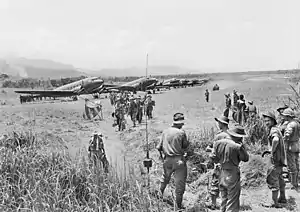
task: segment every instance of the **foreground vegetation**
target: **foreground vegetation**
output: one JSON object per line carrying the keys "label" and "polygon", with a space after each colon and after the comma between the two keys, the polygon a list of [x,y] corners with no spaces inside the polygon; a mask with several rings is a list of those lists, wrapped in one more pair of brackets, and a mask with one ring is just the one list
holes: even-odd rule
{"label": "foreground vegetation", "polygon": [[142,187],[141,183],[131,170],[127,176],[122,175],[117,171],[112,169],[109,175],[104,175],[100,167],[91,167],[83,156],[79,161],[73,162],[66,152],[59,151],[59,147],[50,151],[43,139],[31,133],[27,133],[19,135],[16,132],[9,140],[2,142],[0,176],[1,191],[0,196],[2,211],[7,211],[21,209],[29,209],[37,211],[144,211],[144,208],[149,208],[149,211],[164,211],[157,200],[147,194]]}

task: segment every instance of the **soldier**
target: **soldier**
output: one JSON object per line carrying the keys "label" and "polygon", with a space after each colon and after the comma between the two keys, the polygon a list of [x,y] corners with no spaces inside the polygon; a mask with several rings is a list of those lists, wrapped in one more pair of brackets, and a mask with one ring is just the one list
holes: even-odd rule
{"label": "soldier", "polygon": [[228,93],[226,94],[225,95],[225,105],[226,105],[223,115],[224,113],[224,116],[228,118],[230,109],[231,107],[231,101],[230,94]]}
{"label": "soldier", "polygon": [[277,111],[279,114],[277,121],[278,125],[279,128],[282,134],[283,136],[284,134],[284,132],[288,123],[288,121],[284,120],[283,115],[282,117],[282,112],[289,107],[286,105],[284,105],[280,107],[277,110]]}
{"label": "soldier", "polygon": [[236,90],[233,90],[233,105],[236,106],[237,106],[237,102],[239,98],[238,94],[237,94]]}
{"label": "soldier", "polygon": [[155,105],[155,101],[152,100],[152,96],[150,95],[147,96],[145,107],[146,105],[146,114],[149,119],[152,119],[153,118],[152,114],[153,108]]}
{"label": "soldier", "polygon": [[248,101],[248,105],[249,104],[246,109],[249,115],[249,118],[254,118],[257,114],[257,109],[255,105],[253,105],[253,101]]}
{"label": "soldier", "polygon": [[294,119],[294,111],[290,108],[286,108],[282,113],[282,115],[287,122],[288,120],[288,123],[286,129],[285,128],[283,139],[285,144],[287,159],[287,164],[289,175],[291,181],[292,187],[292,189],[298,189],[298,185],[299,163],[299,154],[300,150],[299,148],[300,128],[300,124],[296,121]]}
{"label": "soldier", "polygon": [[144,105],[142,101],[141,100],[141,96],[138,96],[136,100],[137,108],[137,119],[139,123],[140,124],[141,124],[143,115],[143,105]]}
{"label": "soldier", "polygon": [[[271,155],[270,161],[271,165],[268,167],[267,176],[267,183],[272,192],[272,199],[274,203],[269,207],[282,208],[282,206],[278,203],[287,203],[285,192],[285,183],[282,174],[284,165],[286,167],[286,157],[283,139],[282,135],[279,128],[275,126],[277,124],[275,116],[271,111],[261,115],[264,117],[264,121],[269,130],[269,134],[268,138],[269,142],[269,151]],[[278,200],[278,194],[280,190],[280,195]]]}
{"label": "soldier", "polygon": [[118,129],[119,131],[123,131],[125,128],[125,123],[124,110],[124,106],[121,102],[120,98],[117,98],[116,101],[115,110],[115,114],[117,121]]}
{"label": "soldier", "polygon": [[206,102],[209,102],[209,92],[207,88],[205,94]]}
{"label": "soldier", "polygon": [[239,97],[239,100],[237,102],[237,119],[239,120],[237,120],[240,125],[243,125],[245,122],[245,113],[244,115],[245,111],[246,105],[244,98],[244,96],[242,93]]}
{"label": "soldier", "polygon": [[[212,178],[210,192],[212,204],[208,206],[209,208],[213,210],[217,209],[216,200],[219,195],[219,184],[220,168],[220,164],[214,164],[214,168]],[[229,121],[228,117],[222,116],[219,118],[215,118],[218,124],[218,127],[220,130],[216,135],[213,141],[214,142],[218,140],[225,139],[230,139],[230,137],[228,133],[227,133]],[[213,148],[213,142],[211,145],[206,148],[206,152],[212,152]]]}
{"label": "soldier", "polygon": [[89,152],[88,156],[89,156],[90,163],[96,166],[97,165],[99,160],[101,161],[104,169],[105,173],[109,173],[108,172],[109,163],[106,157],[105,149],[104,148],[103,137],[102,133],[97,133],[95,132],[92,137],[89,143],[88,152]]}
{"label": "soldier", "polygon": [[129,114],[133,123],[133,127],[136,127],[136,119],[138,110],[136,102],[134,101],[134,97],[131,97],[130,100],[128,111],[128,116]]}
{"label": "soldier", "polygon": [[221,170],[220,171],[219,185],[221,196],[222,201],[221,206],[221,211],[231,211],[238,212],[240,208],[240,195],[241,191],[240,174],[239,163],[242,161],[246,162],[249,160],[249,156],[242,142],[244,137],[247,137],[243,127],[236,125],[227,131],[231,138],[229,139],[223,139],[216,141],[213,146],[213,151],[210,157],[214,163],[220,163]]}
{"label": "soldier", "polygon": [[[162,196],[165,189],[170,180],[173,173],[175,173],[175,186],[176,204],[178,208],[183,208],[182,203],[183,195],[185,191],[185,187],[187,176],[187,166],[185,156],[185,152],[189,145],[189,141],[187,140],[187,136],[184,130],[181,129],[184,124],[184,115],[181,113],[176,113],[173,117],[173,126],[163,131],[162,136],[160,142],[157,147],[157,148],[161,155],[164,161],[163,166],[164,172],[161,183],[160,190]],[[162,152],[164,153],[164,157],[162,156]]]}

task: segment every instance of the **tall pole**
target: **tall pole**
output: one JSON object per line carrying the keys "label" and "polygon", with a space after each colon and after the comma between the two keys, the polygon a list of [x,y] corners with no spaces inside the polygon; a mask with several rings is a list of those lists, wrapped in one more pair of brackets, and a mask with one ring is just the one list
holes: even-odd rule
{"label": "tall pole", "polygon": [[[149,151],[148,134],[148,128],[147,117],[147,113],[145,116],[146,134],[146,157],[143,162],[144,163],[144,167],[148,168],[147,169],[148,181],[148,190],[150,190],[150,169],[152,166],[152,159],[150,158]],[[148,55],[147,53],[146,66],[146,78],[148,75]],[[144,101],[146,101],[147,97],[147,93],[146,92],[145,97],[146,97]]]}
{"label": "tall pole", "polygon": [[146,79],[148,75],[148,54],[147,52],[146,63]]}
{"label": "tall pole", "polygon": [[[147,154],[146,158],[149,159],[149,152],[148,137],[148,132],[147,117],[147,113],[145,117],[146,127],[146,136]],[[146,79],[148,75],[148,54],[147,52],[146,61]],[[150,183],[148,180],[148,187]],[[148,175],[149,173],[149,168],[148,170]]]}

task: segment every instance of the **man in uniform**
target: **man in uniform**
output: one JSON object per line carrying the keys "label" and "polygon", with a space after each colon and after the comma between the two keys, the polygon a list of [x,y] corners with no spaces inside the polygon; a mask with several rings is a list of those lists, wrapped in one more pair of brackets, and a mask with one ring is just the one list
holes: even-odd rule
{"label": "man in uniform", "polygon": [[[267,182],[268,186],[272,191],[272,199],[274,203],[271,207],[279,208],[283,207],[278,203],[285,203],[287,202],[285,194],[285,183],[282,174],[284,165],[286,167],[286,156],[283,139],[282,135],[279,128],[275,125],[277,124],[275,115],[271,111],[266,113],[262,114],[265,123],[269,130],[269,134],[268,138],[269,144],[269,151],[271,155],[270,161],[271,165],[268,167],[267,176]],[[280,195],[278,200],[278,194],[280,190]]]}
{"label": "man in uniform", "polygon": [[249,114],[249,118],[254,118],[257,114],[257,109],[255,105],[253,105],[253,101],[248,101],[248,105],[249,104],[246,109],[247,109],[247,110]]}
{"label": "man in uniform", "polygon": [[152,96],[150,95],[148,95],[146,101],[146,114],[149,119],[152,119],[153,118],[152,113],[154,105],[155,107],[155,103],[152,99]]}
{"label": "man in uniform", "polygon": [[231,101],[230,94],[229,93],[225,94],[225,107],[226,105],[223,115],[228,118],[230,109],[231,107]]}
{"label": "man in uniform", "polygon": [[300,152],[299,148],[300,128],[300,124],[295,120],[294,119],[294,111],[290,108],[286,108],[282,113],[282,115],[287,122],[288,120],[288,123],[286,129],[285,128],[283,139],[285,144],[287,160],[287,164],[289,175],[291,181],[292,187],[292,189],[298,189],[298,185],[299,163],[299,152]]}
{"label": "man in uniform", "polygon": [[163,131],[162,136],[160,142],[157,147],[162,157],[162,151],[164,154],[164,158],[163,156],[164,161],[163,166],[164,172],[162,178],[160,189],[162,196],[165,189],[170,180],[173,173],[175,173],[175,186],[176,204],[178,208],[183,208],[182,203],[183,195],[185,191],[185,187],[187,175],[187,166],[185,157],[186,151],[189,145],[189,140],[188,142],[187,136],[184,130],[181,129],[184,124],[184,115],[181,113],[176,113],[173,117],[173,126]]}
{"label": "man in uniform", "polygon": [[238,94],[237,94],[236,90],[233,90],[233,106],[237,106],[237,102],[239,98]]}
{"label": "man in uniform", "polygon": [[104,148],[103,137],[102,133],[97,133],[95,132],[92,137],[89,143],[88,152],[88,156],[90,160],[91,164],[95,165],[95,167],[98,163],[98,161],[101,161],[105,172],[108,173],[109,162],[108,161],[106,157],[105,149]]}
{"label": "man in uniform", "polygon": [[134,97],[130,97],[130,101],[129,106],[128,113],[130,116],[133,123],[133,127],[136,127],[136,122],[137,114],[138,110],[136,102],[134,101]]}
{"label": "man in uniform", "polygon": [[141,96],[138,96],[136,100],[137,108],[137,117],[136,117],[139,123],[140,124],[141,124],[143,115],[143,102],[141,100]]}
{"label": "man in uniform", "polygon": [[206,89],[205,96],[206,102],[209,102],[209,93],[208,89]]}
{"label": "man in uniform", "polygon": [[116,100],[115,110],[115,114],[117,121],[118,129],[119,131],[123,131],[125,128],[125,123],[124,110],[124,106],[121,102],[121,100],[122,99],[118,98]]}
{"label": "man in uniform", "polygon": [[219,181],[221,197],[222,201],[221,206],[221,211],[224,212],[229,211],[234,212],[238,212],[240,208],[240,195],[241,191],[240,174],[239,163],[242,161],[246,162],[249,160],[249,156],[242,142],[244,137],[247,137],[243,127],[236,125],[227,131],[231,138],[229,139],[222,139],[215,142],[213,146],[213,151],[210,157],[214,163],[220,163],[221,168]]}
{"label": "man in uniform", "polygon": [[[213,210],[217,209],[216,200],[219,195],[219,184],[220,168],[220,164],[214,164],[214,168],[212,178],[210,192],[212,204],[209,206],[208,207]],[[218,140],[225,139],[230,139],[230,137],[228,133],[227,133],[229,121],[228,117],[222,116],[219,118],[215,118],[218,124],[218,127],[220,130],[216,135],[213,141],[214,142]],[[206,148],[206,152],[212,152],[213,148],[213,142],[211,145]]]}
{"label": "man in uniform", "polygon": [[281,130],[282,135],[284,135],[284,132],[288,123],[288,121],[287,121],[283,118],[282,113],[284,110],[288,108],[287,104],[282,106],[277,109],[277,111],[279,114],[277,121],[279,129]]}

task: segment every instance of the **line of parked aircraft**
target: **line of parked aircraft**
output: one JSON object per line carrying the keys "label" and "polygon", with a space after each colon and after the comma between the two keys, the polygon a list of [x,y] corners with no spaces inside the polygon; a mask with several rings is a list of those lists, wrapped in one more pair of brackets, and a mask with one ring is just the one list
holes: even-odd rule
{"label": "line of parked aircraft", "polygon": [[95,97],[95,94],[107,93],[113,91],[119,92],[122,91],[129,91],[135,93],[138,91],[142,91],[150,93],[154,93],[159,90],[165,88],[167,89],[181,87],[185,87],[197,85],[201,85],[209,81],[207,78],[201,79],[178,79],[174,78],[166,80],[159,81],[158,79],[150,77],[142,77],[136,80],[119,85],[113,84],[108,84],[104,83],[104,80],[99,77],[89,77],[84,79],[73,82],[56,88],[52,90],[37,90],[17,91],[14,92],[22,94],[27,94],[32,99],[36,98],[37,99],[45,97],[54,97],[52,98],[61,97],[72,97],[76,100],[78,95],[93,94]]}

